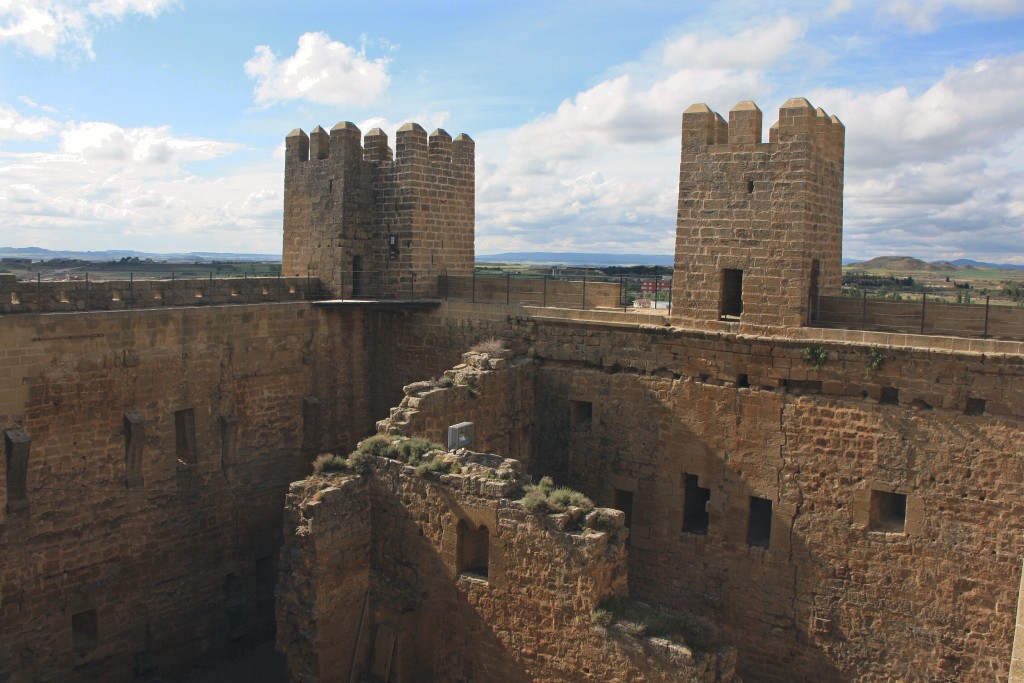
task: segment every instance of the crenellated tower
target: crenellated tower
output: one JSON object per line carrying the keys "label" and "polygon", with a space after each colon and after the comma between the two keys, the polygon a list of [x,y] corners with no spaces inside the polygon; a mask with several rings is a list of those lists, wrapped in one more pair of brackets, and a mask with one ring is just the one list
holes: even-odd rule
{"label": "crenellated tower", "polygon": [[704,104],[693,104],[682,116],[682,143],[673,294],[673,319],[680,325],[752,333],[806,325],[819,296],[840,293],[845,128],[839,119],[813,107],[805,98],[793,98],[781,106],[778,122],[771,127],[768,143],[762,142],[762,112],[752,101],[739,102],[730,112],[728,122]]}
{"label": "crenellated tower", "polygon": [[474,142],[467,134],[453,138],[440,128],[429,135],[419,124],[407,123],[397,131],[394,151],[389,147],[387,134],[375,128],[364,137],[352,122],[341,122],[328,132],[318,126],[309,135],[297,128],[286,137],[283,272],[289,276],[316,275],[335,296],[436,296],[438,275],[469,275],[473,272],[475,204]]}

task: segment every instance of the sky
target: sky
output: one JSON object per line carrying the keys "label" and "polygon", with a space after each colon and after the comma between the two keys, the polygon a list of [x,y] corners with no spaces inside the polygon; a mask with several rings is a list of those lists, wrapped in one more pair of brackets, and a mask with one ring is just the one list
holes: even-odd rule
{"label": "sky", "polygon": [[966,258],[1024,265],[1024,0],[712,0],[696,3],[673,0],[560,0],[393,2],[294,0],[0,0],[0,246],[79,250],[200,251],[280,254],[282,241],[283,143],[288,131],[352,120],[364,132],[379,126],[391,135],[406,121],[473,137],[477,156],[476,252],[553,251],[672,254],[674,249],[681,112],[700,101],[726,116],[737,102],[753,99],[763,111],[766,130],[790,97],[804,97],[842,120],[847,130],[843,256],[911,255],[930,260]]}

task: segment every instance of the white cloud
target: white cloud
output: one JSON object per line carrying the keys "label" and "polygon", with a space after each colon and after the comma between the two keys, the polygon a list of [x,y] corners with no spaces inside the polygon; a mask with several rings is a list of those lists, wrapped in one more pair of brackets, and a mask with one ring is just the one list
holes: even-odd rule
{"label": "white cloud", "polygon": [[378,100],[386,91],[389,81],[387,70],[388,59],[383,57],[373,60],[366,58],[365,49],[357,50],[341,42],[332,40],[325,33],[317,32],[300,35],[297,50],[293,55],[282,60],[266,45],[257,46],[253,57],[244,66],[246,74],[257,82],[254,92],[256,102],[264,106],[278,102],[299,99],[321,104],[366,106]]}
{"label": "white cloud", "polygon": [[802,38],[805,32],[803,23],[790,17],[784,16],[767,25],[762,25],[727,36],[717,36],[710,39],[695,33],[684,34],[666,44],[662,51],[662,65],[671,69],[696,69],[762,68],[773,63],[791,51],[795,42]]}
{"label": "white cloud", "polygon": [[0,141],[9,140],[30,140],[41,139],[51,136],[57,131],[59,124],[52,119],[43,117],[24,117],[14,109],[0,103]]}
{"label": "white cloud", "polygon": [[556,110],[511,131],[478,139],[478,250],[482,253],[530,248],[583,251],[672,252],[675,229],[675,207],[678,182],[678,141],[681,111],[692,103],[704,101],[723,112],[741,100],[761,98],[771,92],[764,71],[794,52],[805,33],[801,23],[784,16],[752,32],[745,31],[732,35],[683,34],[665,42],[643,62],[622,65],[619,73],[561,103]]}
{"label": "white cloud", "polygon": [[107,122],[70,123],[61,134],[63,152],[78,157],[85,161],[126,166],[139,175],[164,175],[178,172],[181,163],[208,160],[223,156],[238,149],[238,145],[200,138],[184,138],[172,136],[169,127],[148,128],[123,128]]}
{"label": "white cloud", "polygon": [[84,54],[90,58],[94,57],[92,42],[95,33],[105,22],[118,21],[131,14],[138,14],[154,17],[169,8],[178,4],[178,0],[97,0],[90,2],[79,0],[3,0],[0,4],[0,42],[9,42],[39,56],[53,58],[61,51]]}
{"label": "white cloud", "polygon": [[903,23],[911,30],[917,32],[929,32],[937,29],[939,16],[948,9],[954,9],[973,14],[987,16],[1007,16],[1024,11],[1024,1],[1020,0],[889,0],[882,3],[880,10],[883,14],[888,15]]}
{"label": "white cloud", "polygon": [[226,157],[240,150],[239,145],[210,139],[177,136],[167,127],[124,128],[108,122],[74,122],[57,129],[59,146],[54,152],[0,152],[0,243],[80,245],[98,249],[128,247],[181,252],[183,243],[201,244],[209,250],[275,252],[280,250],[282,165],[271,150],[255,163],[213,177],[201,177],[186,170],[199,162]]}
{"label": "white cloud", "polygon": [[1019,117],[1018,93],[1024,91],[1024,52],[949,70],[942,79],[916,97],[903,87],[881,92],[854,93],[848,90],[820,90],[812,96],[840,114],[847,128],[846,215],[844,234],[850,257],[877,256],[880,245],[888,245],[886,251],[930,258],[982,257],[991,260],[1023,259],[1019,252],[1024,188],[1024,167],[1020,153],[1024,145],[1024,124]]}

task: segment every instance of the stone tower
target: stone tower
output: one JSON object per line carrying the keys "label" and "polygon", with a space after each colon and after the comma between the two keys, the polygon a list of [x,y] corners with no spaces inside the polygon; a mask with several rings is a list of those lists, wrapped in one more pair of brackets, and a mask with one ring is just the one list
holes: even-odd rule
{"label": "stone tower", "polygon": [[359,296],[393,298],[437,296],[439,275],[471,275],[474,261],[475,177],[473,139],[463,134],[454,139],[442,129],[429,135],[416,123],[405,124],[397,132],[394,154],[383,131],[373,128],[361,142],[361,132],[352,122],[341,122],[328,132],[318,126],[309,135],[297,128],[286,137],[283,272],[286,276],[316,276],[335,297]]}
{"label": "stone tower", "polygon": [[762,143],[762,112],[752,101],[741,102],[730,111],[728,123],[704,104],[694,104],[683,114],[679,196],[673,293],[673,320],[679,325],[751,333],[803,326],[812,315],[818,295],[835,295],[840,293],[845,128],[841,122],[802,98],[793,98],[781,106],[778,122],[771,127],[769,143]]}

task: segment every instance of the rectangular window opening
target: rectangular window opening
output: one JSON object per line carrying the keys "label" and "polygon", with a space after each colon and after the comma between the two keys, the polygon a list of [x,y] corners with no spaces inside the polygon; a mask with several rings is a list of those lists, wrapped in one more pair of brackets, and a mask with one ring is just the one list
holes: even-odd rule
{"label": "rectangular window opening", "polygon": [[750,547],[770,548],[772,517],[772,500],[751,496],[750,499],[747,534],[747,542]]}
{"label": "rectangular window opening", "polygon": [[177,459],[181,465],[194,465],[197,461],[194,408],[175,411],[175,450]]}
{"label": "rectangular window opening", "polygon": [[623,511],[625,516],[624,525],[627,529],[631,527],[631,523],[633,514],[633,492],[619,489],[614,489],[614,508]]}
{"label": "rectangular window opening", "polygon": [[892,405],[899,405],[899,390],[894,387],[882,387],[879,401],[881,404]]}
{"label": "rectangular window opening", "polygon": [[593,404],[589,401],[576,401],[574,400],[570,402],[570,427],[574,430],[589,430],[592,424],[593,410]]}
{"label": "rectangular window opening", "polygon": [[258,585],[273,585],[275,577],[274,575],[273,556],[265,556],[255,559],[254,568],[255,580]]}
{"label": "rectangular window opening", "polygon": [[965,412],[966,415],[979,416],[985,414],[986,403],[986,399],[980,398],[968,398],[967,400]]}
{"label": "rectangular window opening", "polygon": [[872,490],[870,502],[869,529],[877,531],[901,533],[905,532],[906,512],[906,495],[888,491]]}
{"label": "rectangular window opening", "polygon": [[79,657],[83,657],[96,649],[98,645],[98,625],[96,609],[91,609],[72,615],[72,643],[74,654]]}
{"label": "rectangular window opening", "polygon": [[489,557],[489,530],[484,524],[475,529],[471,528],[464,520],[460,520],[457,527],[458,537],[458,572],[472,575],[484,579],[488,579]]}
{"label": "rectangular window opening", "polygon": [[720,315],[721,319],[737,319],[741,316],[743,307],[742,300],[743,271],[739,269],[723,269],[722,273],[721,290]]}
{"label": "rectangular window opening", "polygon": [[684,533],[707,535],[709,526],[709,514],[708,510],[711,492],[709,488],[700,487],[697,475],[684,474],[684,496],[683,529]]}

